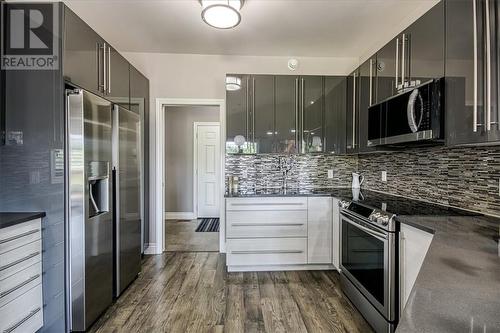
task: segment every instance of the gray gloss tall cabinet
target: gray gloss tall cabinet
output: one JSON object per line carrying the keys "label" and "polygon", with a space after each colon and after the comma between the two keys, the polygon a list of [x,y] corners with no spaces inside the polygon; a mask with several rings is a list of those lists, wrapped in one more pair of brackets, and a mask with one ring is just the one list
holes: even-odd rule
{"label": "gray gloss tall cabinet", "polygon": [[359,151],[359,125],[358,127],[359,119],[359,70],[357,69],[347,77],[347,94],[346,121],[345,125],[346,131],[346,154],[357,154]]}
{"label": "gray gloss tall cabinet", "polygon": [[377,151],[377,148],[368,146],[368,140],[369,126],[374,126],[373,121],[369,123],[369,107],[374,104],[377,95],[376,90],[376,65],[377,61],[376,54],[364,62],[359,68],[358,108],[359,110],[358,130],[359,132],[358,136],[359,142],[358,149],[359,153],[364,153]]}
{"label": "gray gloss tall cabinet", "polygon": [[475,1],[457,0],[455,1],[446,1],[446,83],[447,119],[446,117],[447,144],[452,146],[459,145],[471,145],[498,144],[500,140],[500,119],[498,103],[500,93],[498,84],[500,76],[499,70],[498,33],[500,28],[499,15],[499,4],[495,1]]}
{"label": "gray gloss tall cabinet", "polygon": [[324,152],[324,146],[324,76],[302,76],[300,79],[300,102],[299,117],[301,125],[300,136],[301,136],[300,141],[301,153],[307,153]]}

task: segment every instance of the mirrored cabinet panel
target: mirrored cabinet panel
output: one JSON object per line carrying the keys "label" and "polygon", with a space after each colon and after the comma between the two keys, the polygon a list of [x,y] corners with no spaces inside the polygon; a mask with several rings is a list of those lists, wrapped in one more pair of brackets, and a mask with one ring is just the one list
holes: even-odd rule
{"label": "mirrored cabinet panel", "polygon": [[297,153],[299,132],[298,129],[298,115],[299,77],[296,76],[283,75],[275,77],[275,125],[274,152],[279,153]]}
{"label": "mirrored cabinet panel", "polygon": [[345,154],[346,150],[345,146],[346,132],[346,128],[345,124],[346,120],[347,86],[347,78],[342,76],[337,77],[325,77],[325,90],[324,94],[325,106],[325,146],[324,151],[329,153],[340,154]]}
{"label": "mirrored cabinet panel", "polygon": [[301,152],[304,153],[323,152],[324,148],[324,102],[323,83],[324,77],[320,76],[306,76],[301,78],[301,100],[300,104],[301,108],[301,121],[302,125],[301,134]]}
{"label": "mirrored cabinet panel", "polygon": [[226,152],[234,154],[241,153],[249,154],[254,152],[253,139],[253,127],[250,90],[251,88],[250,75],[241,75],[229,74],[226,78]]}
{"label": "mirrored cabinet panel", "polygon": [[251,92],[252,100],[252,110],[254,129],[254,135],[255,153],[270,153],[274,152],[274,137],[276,133],[275,128],[275,102],[274,85],[275,77],[267,75],[256,75],[252,77],[252,88]]}

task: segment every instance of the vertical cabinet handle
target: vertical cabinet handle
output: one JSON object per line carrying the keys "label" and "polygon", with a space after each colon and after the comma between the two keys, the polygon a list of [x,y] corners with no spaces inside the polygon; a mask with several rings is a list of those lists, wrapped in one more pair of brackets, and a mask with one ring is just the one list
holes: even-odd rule
{"label": "vertical cabinet handle", "polygon": [[96,49],[97,75],[97,90],[100,91],[101,91],[102,86],[101,83],[101,47],[99,42],[97,42],[96,45]]}
{"label": "vertical cabinet handle", "polygon": [[251,142],[251,138],[249,137],[250,129],[250,109],[249,102],[250,104],[249,87],[249,76],[247,76],[246,79],[246,138],[247,142]]}
{"label": "vertical cabinet handle", "polygon": [[299,82],[298,78],[295,78],[295,143],[296,147],[295,148],[298,153],[299,151],[299,103],[299,95],[298,97],[299,91]]}
{"label": "vertical cabinet handle", "polygon": [[255,134],[255,118],[256,120],[255,111],[255,79],[253,76],[252,81],[252,141],[254,146],[255,152],[256,153],[257,153],[256,149]]}
{"label": "vertical cabinet handle", "polygon": [[395,86],[396,92],[398,89],[398,83],[399,65],[399,38],[396,38],[396,52],[395,75]]}
{"label": "vertical cabinet handle", "polygon": [[356,81],[357,75],[355,72],[353,75],[353,110],[352,115],[353,113],[352,122],[353,120],[352,129],[352,138],[353,150],[356,146]]}
{"label": "vertical cabinet handle", "polygon": [[491,30],[490,23],[490,9],[489,0],[485,1],[486,31],[486,77],[487,83],[486,81],[487,86],[486,93],[486,126],[487,131],[491,131],[491,35],[490,28]]}
{"label": "vertical cabinet handle", "polygon": [[301,149],[302,153],[306,153],[305,148],[306,148],[304,142],[304,113],[305,109],[304,104],[305,96],[304,98],[304,93],[305,87],[304,89],[305,83],[305,82],[304,78],[301,78],[301,107],[300,105],[301,113]]}
{"label": "vertical cabinet handle", "polygon": [[107,72],[108,78],[107,93],[110,94],[111,92],[111,48],[112,47],[108,46],[108,64],[107,66],[108,70],[108,74]]}
{"label": "vertical cabinet handle", "polygon": [[370,59],[369,62],[369,106],[373,105],[372,104],[373,92],[373,59]]}
{"label": "vertical cabinet handle", "polygon": [[405,49],[406,35],[404,34],[403,33],[402,38],[401,63],[401,87],[404,88],[405,84]]}
{"label": "vertical cabinet handle", "polygon": [[107,91],[107,62],[106,53],[107,47],[106,43],[103,43],[103,92],[106,93]]}
{"label": "vertical cabinet handle", "polygon": [[473,131],[477,133],[478,127],[478,118],[477,120],[478,112],[478,53],[478,46],[477,15],[477,0],[473,0],[473,44],[474,48],[473,57]]}

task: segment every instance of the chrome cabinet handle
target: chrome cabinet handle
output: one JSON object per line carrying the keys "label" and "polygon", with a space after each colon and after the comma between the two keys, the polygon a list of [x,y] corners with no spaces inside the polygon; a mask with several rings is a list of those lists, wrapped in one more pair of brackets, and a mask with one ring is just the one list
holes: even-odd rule
{"label": "chrome cabinet handle", "polygon": [[234,206],[252,206],[256,205],[263,206],[304,206],[304,204],[302,203],[282,203],[264,202],[260,202],[255,203],[232,203],[229,205]]}
{"label": "chrome cabinet handle", "polygon": [[39,255],[41,253],[38,251],[33,253],[32,253],[27,256],[10,263],[6,265],[0,267],[0,272],[16,265]]}
{"label": "chrome cabinet handle", "polygon": [[478,112],[478,100],[477,102],[478,96],[478,53],[477,49],[478,45],[477,18],[477,0],[473,0],[473,44],[474,48],[473,57],[473,113],[473,131],[477,133],[478,127],[478,118],[477,120]]}
{"label": "chrome cabinet handle", "polygon": [[252,141],[254,146],[256,151],[255,134],[255,121],[256,117],[255,112],[255,77],[252,77]]}
{"label": "chrome cabinet handle", "polygon": [[107,65],[106,56],[107,44],[105,43],[104,42],[102,47],[103,49],[103,70],[102,74],[103,78],[103,91],[101,92],[106,93],[107,91]]}
{"label": "chrome cabinet handle", "polygon": [[3,329],[3,333],[10,333],[12,332],[35,315],[41,310],[41,307],[39,307],[29,313],[28,315],[15,324],[8,328],[4,330]]}
{"label": "chrome cabinet handle", "polygon": [[372,100],[373,80],[373,59],[370,59],[369,64],[369,77],[369,106],[373,105],[372,104]]}
{"label": "chrome cabinet handle", "polygon": [[490,20],[490,13],[489,0],[485,0],[486,5],[485,9],[486,17],[486,57],[487,64],[486,62],[487,80],[487,92],[486,111],[485,109],[486,115],[486,127],[487,131],[491,131],[491,43]]}
{"label": "chrome cabinet handle", "polygon": [[108,66],[108,72],[107,74],[108,76],[107,93],[110,94],[111,94],[111,48],[112,47],[108,46],[108,63],[107,68]]}
{"label": "chrome cabinet handle", "polygon": [[241,250],[243,251],[231,251],[232,254],[290,254],[303,253],[303,251],[301,250],[249,250],[245,251]]}
{"label": "chrome cabinet handle", "polygon": [[352,121],[353,119],[352,132],[352,138],[353,150],[356,146],[356,142],[355,138],[356,134],[356,80],[357,76],[355,72],[353,75],[353,114]]}
{"label": "chrome cabinet handle", "polygon": [[406,36],[404,33],[402,36],[402,48],[401,55],[402,53],[401,60],[401,85],[404,89],[405,81],[405,44]]}
{"label": "chrome cabinet handle", "polygon": [[2,298],[21,288],[26,285],[40,277],[40,274],[37,274],[17,285],[8,290],[4,291],[5,292],[0,293],[0,298]]}
{"label": "chrome cabinet handle", "polygon": [[34,230],[28,231],[18,235],[10,237],[11,238],[5,238],[7,239],[0,240],[0,244],[3,244],[29,235],[37,233],[41,230],[40,229],[36,229]]}
{"label": "chrome cabinet handle", "polygon": [[295,142],[296,140],[295,147],[296,145],[295,149],[298,153],[299,151],[299,95],[299,82],[298,78],[295,78]]}
{"label": "chrome cabinet handle", "polygon": [[304,114],[305,108],[304,103],[305,97],[304,99],[305,83],[305,79],[303,78],[301,78],[301,108],[301,134],[301,149],[302,153],[306,153],[305,149],[304,138]]}
{"label": "chrome cabinet handle", "polygon": [[97,68],[97,90],[100,91],[101,91],[102,86],[101,81],[101,46],[99,42],[96,42],[96,46]]}
{"label": "chrome cabinet handle", "polygon": [[250,130],[250,108],[249,103],[250,105],[249,92],[249,76],[247,76],[246,79],[246,139],[248,143],[251,139],[249,136]]}
{"label": "chrome cabinet handle", "polygon": [[396,55],[395,72],[395,89],[398,90],[398,83],[399,65],[399,38],[396,38]]}

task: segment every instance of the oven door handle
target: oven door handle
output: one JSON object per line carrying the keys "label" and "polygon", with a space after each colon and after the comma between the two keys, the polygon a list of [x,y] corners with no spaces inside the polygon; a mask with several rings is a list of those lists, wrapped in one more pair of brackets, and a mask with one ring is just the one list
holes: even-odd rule
{"label": "oven door handle", "polygon": [[354,226],[364,231],[370,235],[382,241],[387,241],[387,235],[381,232],[378,232],[370,228],[364,226],[351,220],[344,215],[344,220]]}

